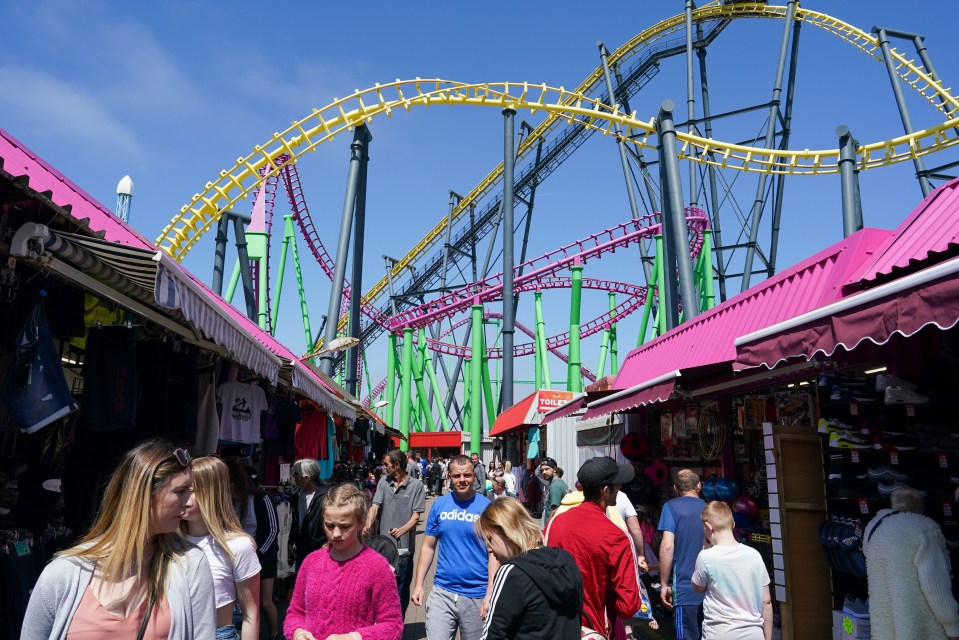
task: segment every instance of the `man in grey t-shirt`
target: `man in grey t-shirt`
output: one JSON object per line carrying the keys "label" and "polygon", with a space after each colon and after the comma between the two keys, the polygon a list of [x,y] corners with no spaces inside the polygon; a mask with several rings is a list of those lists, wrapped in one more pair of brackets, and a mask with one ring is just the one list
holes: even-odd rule
{"label": "man in grey t-shirt", "polygon": [[381,515],[378,534],[391,536],[396,542],[399,553],[399,564],[396,576],[404,619],[410,598],[410,589],[415,565],[412,560],[415,549],[415,529],[421,515],[425,510],[425,487],[420,480],[411,477],[407,472],[407,455],[398,449],[394,449],[385,454],[382,461],[387,472],[380,480],[377,486],[364,530],[364,535],[368,535],[373,528],[377,515]]}
{"label": "man in grey t-shirt", "polygon": [[478,454],[474,453],[471,456],[475,479],[473,486],[473,490],[483,495],[486,495],[486,481],[487,477],[486,470],[482,462],[481,462]]}

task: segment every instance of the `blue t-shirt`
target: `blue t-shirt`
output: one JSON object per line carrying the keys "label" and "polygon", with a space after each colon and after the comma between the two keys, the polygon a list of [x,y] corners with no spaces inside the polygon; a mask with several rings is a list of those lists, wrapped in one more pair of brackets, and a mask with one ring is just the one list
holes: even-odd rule
{"label": "blue t-shirt", "polygon": [[690,496],[683,496],[667,501],[663,507],[658,527],[659,530],[672,532],[675,537],[674,556],[672,572],[673,600],[675,605],[701,605],[705,595],[696,593],[691,587],[691,577],[695,570],[696,560],[703,547],[704,531],[701,516],[706,504],[703,500]]}
{"label": "blue t-shirt", "polygon": [[425,527],[425,535],[437,537],[438,541],[438,556],[434,584],[450,592],[469,598],[483,598],[486,593],[488,578],[488,556],[485,543],[476,533],[474,523],[491,502],[484,496],[478,493],[465,502],[456,501],[452,492],[436,499],[430,510]]}

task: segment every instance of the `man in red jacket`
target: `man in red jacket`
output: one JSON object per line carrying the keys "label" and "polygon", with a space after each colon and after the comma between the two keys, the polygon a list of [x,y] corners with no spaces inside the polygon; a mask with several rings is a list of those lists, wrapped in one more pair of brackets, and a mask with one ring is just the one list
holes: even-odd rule
{"label": "man in red jacket", "polygon": [[632,466],[618,464],[609,458],[597,457],[586,461],[578,471],[577,478],[583,489],[584,503],[551,518],[545,531],[546,545],[566,550],[572,555],[583,577],[585,597],[581,625],[608,638],[616,618],[631,618],[640,609],[641,600],[637,562],[629,537],[606,516],[606,508],[615,505],[620,486],[635,477]]}

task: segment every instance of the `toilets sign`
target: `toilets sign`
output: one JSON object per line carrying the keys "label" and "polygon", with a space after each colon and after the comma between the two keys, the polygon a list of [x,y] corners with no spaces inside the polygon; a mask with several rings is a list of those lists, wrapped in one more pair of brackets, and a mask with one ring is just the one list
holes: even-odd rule
{"label": "toilets sign", "polygon": [[568,391],[562,391],[544,390],[542,389],[538,391],[537,402],[537,413],[546,413],[566,404],[573,399],[575,393]]}

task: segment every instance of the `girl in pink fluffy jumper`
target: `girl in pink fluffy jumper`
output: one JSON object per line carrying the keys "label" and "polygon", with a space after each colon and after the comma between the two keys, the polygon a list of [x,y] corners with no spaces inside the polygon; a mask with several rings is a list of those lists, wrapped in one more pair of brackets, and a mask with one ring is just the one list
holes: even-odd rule
{"label": "girl in pink fluffy jumper", "polygon": [[368,508],[363,493],[353,485],[340,485],[329,492],[324,499],[323,524],[329,545],[308,555],[299,570],[293,594],[284,623],[285,636],[291,640],[400,640],[403,634],[403,622],[395,577],[389,564],[381,555],[361,543],[358,537],[365,523]]}

